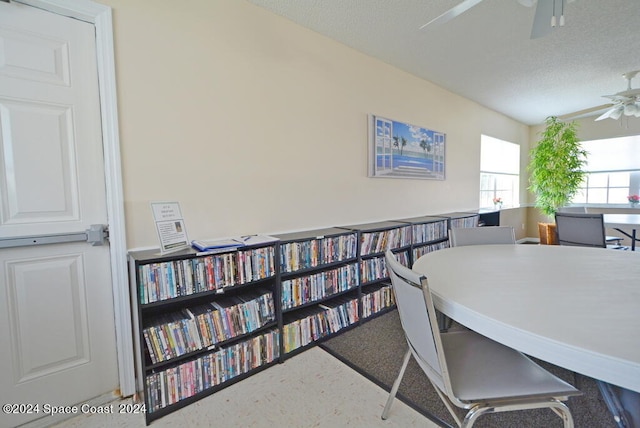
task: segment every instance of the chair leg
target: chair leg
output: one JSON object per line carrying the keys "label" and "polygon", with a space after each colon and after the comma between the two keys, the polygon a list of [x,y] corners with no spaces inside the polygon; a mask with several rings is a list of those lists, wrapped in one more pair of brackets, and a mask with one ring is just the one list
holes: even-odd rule
{"label": "chair leg", "polygon": [[573,418],[569,408],[562,402],[556,399],[552,399],[546,402],[532,403],[528,405],[524,405],[521,403],[513,405],[493,406],[489,403],[482,405],[479,404],[474,406],[469,410],[461,424],[460,423],[461,428],[471,428],[478,418],[483,414],[507,411],[516,411],[528,409],[543,408],[549,408],[562,418],[563,422],[564,428],[574,428]]}
{"label": "chair leg", "polygon": [[437,319],[439,328],[441,332],[446,332],[451,326],[453,322],[453,320],[441,312],[437,311]]}
{"label": "chair leg", "polygon": [[564,428],[574,428],[574,423],[572,415],[570,410],[567,405],[562,402],[557,401],[556,405],[550,408],[563,419]]}
{"label": "chair leg", "polygon": [[461,428],[471,428],[479,416],[485,413],[493,412],[495,409],[491,407],[481,407],[480,405],[476,405],[469,410],[466,415],[461,425],[460,424]]}
{"label": "chair leg", "polygon": [[382,414],[381,419],[386,420],[393,401],[396,395],[403,377],[408,364],[409,360],[411,356],[411,352],[409,348],[404,357],[402,365],[398,376],[394,382]]}
{"label": "chair leg", "polygon": [[[613,386],[597,379],[596,383],[603,399],[614,420],[619,428],[634,427],[632,414],[636,413],[638,420],[640,420],[640,394],[617,388],[620,392],[617,394]],[[624,394],[628,394],[630,396],[635,395],[635,400],[631,400],[627,409],[622,400]]]}

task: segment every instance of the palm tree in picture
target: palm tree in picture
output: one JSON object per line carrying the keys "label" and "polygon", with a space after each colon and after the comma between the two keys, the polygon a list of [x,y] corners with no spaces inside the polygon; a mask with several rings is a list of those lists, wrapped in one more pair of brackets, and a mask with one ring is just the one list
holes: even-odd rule
{"label": "palm tree in picture", "polygon": [[425,153],[425,157],[427,157],[427,144],[428,146],[426,139],[422,139],[419,144],[422,149],[423,149]]}
{"label": "palm tree in picture", "polygon": [[393,146],[399,150],[401,157],[403,154],[403,148],[407,145],[407,141],[405,137],[403,136],[401,137],[395,136],[393,137],[394,141]]}
{"label": "palm tree in picture", "polygon": [[403,148],[407,145],[407,141],[405,137],[401,137],[395,136],[393,137],[394,141],[393,146],[397,149],[399,150],[401,157],[403,153]]}
{"label": "palm tree in picture", "polygon": [[[432,150],[432,145],[426,140],[428,139],[422,139],[420,142],[420,146],[425,152],[425,157],[427,160],[428,162],[429,158],[429,154],[430,154]],[[433,159],[431,159],[432,161],[432,165],[433,163]]]}

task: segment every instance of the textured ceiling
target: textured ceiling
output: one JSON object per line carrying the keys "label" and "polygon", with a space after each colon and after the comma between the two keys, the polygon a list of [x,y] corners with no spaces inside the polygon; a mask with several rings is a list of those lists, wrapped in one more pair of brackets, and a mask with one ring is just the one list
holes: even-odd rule
{"label": "textured ceiling", "polygon": [[[543,38],[530,39],[535,7],[525,7],[516,0],[486,0],[446,23],[419,30],[421,26],[461,2],[461,0],[248,0],[255,4],[326,36],[522,122],[529,125],[541,123],[550,115],[560,116],[607,103],[603,95],[615,93],[626,89],[627,82],[621,77],[624,72],[640,69],[640,0],[575,0],[565,6],[565,26],[556,28]],[[640,87],[640,75],[632,81],[632,87]]]}

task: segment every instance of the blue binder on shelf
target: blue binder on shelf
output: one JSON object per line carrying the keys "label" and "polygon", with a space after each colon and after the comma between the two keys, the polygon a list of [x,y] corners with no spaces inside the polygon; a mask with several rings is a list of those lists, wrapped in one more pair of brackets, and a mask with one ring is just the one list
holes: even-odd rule
{"label": "blue binder on shelf", "polygon": [[191,241],[192,247],[199,251],[203,252],[218,251],[222,251],[226,250],[233,249],[244,246],[245,242],[235,239],[227,239],[225,240],[195,240]]}

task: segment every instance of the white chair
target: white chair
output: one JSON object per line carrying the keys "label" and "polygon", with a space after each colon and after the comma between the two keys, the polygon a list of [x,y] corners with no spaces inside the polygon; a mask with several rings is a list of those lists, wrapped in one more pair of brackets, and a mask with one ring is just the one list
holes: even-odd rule
{"label": "white chair", "polygon": [[[450,247],[490,244],[516,244],[514,227],[508,226],[484,226],[482,227],[458,228],[453,228],[449,230],[449,241]],[[443,314],[437,311],[437,316],[441,330],[445,331],[449,329],[453,323],[451,319],[447,317]]]}
{"label": "white chair", "polygon": [[513,227],[507,226],[483,226],[485,227],[462,228],[452,228],[449,232],[449,239],[451,247],[471,245],[494,244],[515,244],[515,232]]}
{"label": "white chair", "polygon": [[[565,428],[573,427],[573,420],[570,410],[563,402],[570,396],[582,394],[577,389],[546,371],[524,355],[516,351],[469,330],[440,333],[437,327],[434,306],[426,278],[401,265],[390,250],[385,255],[387,268],[390,274],[398,311],[409,349],[405,355],[400,372],[393,385],[381,418],[386,419],[411,356],[415,359],[460,427],[471,427],[480,415],[490,413],[549,407],[563,419]],[[468,410],[463,420],[456,414],[455,407]]]}

